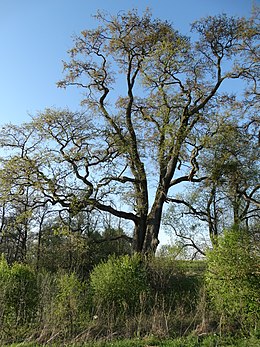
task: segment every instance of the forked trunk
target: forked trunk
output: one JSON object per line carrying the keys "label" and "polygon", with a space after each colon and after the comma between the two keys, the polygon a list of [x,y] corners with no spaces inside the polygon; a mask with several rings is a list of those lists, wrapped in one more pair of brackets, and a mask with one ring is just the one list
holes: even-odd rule
{"label": "forked trunk", "polygon": [[155,254],[159,243],[158,237],[161,223],[162,212],[163,206],[163,201],[158,201],[153,207],[147,217],[140,218],[139,223],[136,224],[134,234],[134,238],[133,251],[144,254]]}

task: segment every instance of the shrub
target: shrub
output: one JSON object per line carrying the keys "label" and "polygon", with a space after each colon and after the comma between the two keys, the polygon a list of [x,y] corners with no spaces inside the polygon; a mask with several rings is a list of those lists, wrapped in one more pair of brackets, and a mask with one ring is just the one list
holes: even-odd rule
{"label": "shrub", "polygon": [[11,267],[9,267],[5,259],[0,260],[0,281],[1,291],[0,295],[1,315],[1,322],[15,323],[17,325],[22,325],[31,322],[37,311],[38,295],[38,291],[36,275],[30,267],[26,265],[16,263]]}
{"label": "shrub", "polygon": [[[4,257],[2,257],[0,261],[0,289],[1,287],[0,294],[0,327],[2,328],[5,320],[6,314],[8,307],[6,300],[7,298],[7,292],[9,287],[10,271],[8,264]],[[3,329],[0,329],[2,331]]]}
{"label": "shrub", "polygon": [[94,303],[105,308],[115,307],[117,309],[134,309],[138,304],[140,295],[144,292],[148,291],[147,281],[145,268],[139,255],[132,256],[110,257],[107,262],[101,263],[95,267],[90,276],[90,284],[93,291],[93,295]]}
{"label": "shrub", "polygon": [[38,307],[38,289],[36,276],[32,269],[27,265],[15,263],[13,266],[9,266],[3,257],[0,262],[0,326],[0,341],[7,340],[13,341],[16,340],[23,339],[25,335],[31,331],[31,326],[36,316]]}
{"label": "shrub", "polygon": [[55,324],[58,328],[62,330],[64,334],[68,333],[70,335],[74,335],[72,334],[81,330],[82,325],[86,323],[88,307],[86,307],[86,303],[85,296],[86,291],[85,284],[80,281],[77,277],[75,273],[65,274],[60,275],[57,279],[57,292],[55,302],[55,313],[54,311]]}
{"label": "shrub", "polygon": [[242,328],[246,331],[251,328],[256,329],[260,318],[260,311],[259,300],[260,296],[259,275],[259,253],[252,243],[249,234],[239,230],[226,231],[223,237],[219,239],[219,245],[207,254],[208,264],[208,270],[206,276],[206,284],[212,302],[223,323],[230,328]]}
{"label": "shrub", "polygon": [[7,301],[10,311],[14,318],[17,324],[23,324],[26,322],[31,322],[37,312],[38,296],[37,278],[33,270],[29,266],[22,264],[15,263],[10,269],[10,277],[8,287],[7,297]]}

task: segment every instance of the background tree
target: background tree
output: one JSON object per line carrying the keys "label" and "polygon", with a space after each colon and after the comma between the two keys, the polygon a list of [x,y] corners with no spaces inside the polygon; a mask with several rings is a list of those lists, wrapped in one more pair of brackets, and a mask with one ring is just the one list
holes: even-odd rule
{"label": "background tree", "polygon": [[[59,216],[61,211],[53,210],[49,210],[48,216],[45,216],[41,229],[40,255],[39,252],[39,243],[34,242],[35,239],[28,243],[28,253],[27,260],[39,270],[47,270],[48,272],[55,273],[62,271],[66,273],[70,273],[74,272],[82,278],[86,278],[96,264],[102,261],[106,261],[111,255],[118,256],[131,253],[131,246],[128,241],[128,237],[122,228],[116,229],[111,227],[109,228],[101,221],[96,220],[102,218],[94,213],[79,212],[73,219],[65,218],[65,214],[63,210],[63,217]],[[37,231],[34,238],[38,238]]]}
{"label": "background tree", "polygon": [[[41,204],[39,200],[39,195],[34,187],[30,183],[30,168],[28,164],[20,166],[20,160],[25,161],[27,151],[30,151],[30,147],[26,144],[30,134],[15,126],[10,125],[6,133],[8,138],[5,154],[0,159],[1,164],[0,179],[0,203],[2,207],[0,240],[1,246],[1,250],[6,256],[9,262],[20,261],[24,261],[27,253],[27,244],[32,232],[34,218]],[[9,148],[13,150],[13,155],[9,157]]]}
{"label": "background tree", "polygon": [[[207,225],[209,236],[213,245],[217,245],[217,239],[224,229],[234,226],[252,232],[253,228],[257,233],[260,229],[255,226],[259,223],[259,187],[260,173],[259,166],[259,149],[257,129],[252,123],[248,114],[241,121],[241,110],[243,110],[243,105],[239,103],[239,113],[233,109],[232,116],[228,116],[229,120],[220,123],[218,131],[208,144],[206,149],[201,157],[201,167],[207,179],[196,186],[186,189],[184,193],[176,197],[169,200],[179,205],[174,211],[169,211],[167,214],[166,224],[175,230],[175,234],[185,240],[190,239],[190,245],[194,242],[196,238],[194,234],[200,230],[204,230]],[[189,220],[192,220],[193,229],[189,225]],[[258,118],[254,116],[254,123],[258,122]],[[197,243],[192,244],[195,249]],[[186,227],[181,227],[182,223]],[[175,221],[175,228],[173,221]]]}

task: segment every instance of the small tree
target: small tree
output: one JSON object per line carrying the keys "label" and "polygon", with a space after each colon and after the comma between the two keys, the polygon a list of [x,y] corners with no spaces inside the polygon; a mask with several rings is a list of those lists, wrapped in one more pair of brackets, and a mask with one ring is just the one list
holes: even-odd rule
{"label": "small tree", "polygon": [[259,247],[252,240],[249,234],[243,231],[235,230],[226,231],[223,237],[220,238],[218,246],[213,250],[208,252],[207,256],[208,262],[208,270],[206,276],[206,283],[209,294],[216,311],[220,315],[221,323],[233,328],[242,328],[245,330],[259,328],[260,310],[259,302],[260,292],[259,282],[260,278],[259,255]]}

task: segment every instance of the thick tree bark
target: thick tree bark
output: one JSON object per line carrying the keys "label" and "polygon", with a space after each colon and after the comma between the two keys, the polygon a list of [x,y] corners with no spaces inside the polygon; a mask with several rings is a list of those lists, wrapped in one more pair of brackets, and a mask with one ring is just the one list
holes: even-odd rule
{"label": "thick tree bark", "polygon": [[135,225],[133,241],[133,250],[140,253],[145,254],[155,254],[156,251],[159,244],[158,236],[159,234],[161,222],[162,217],[163,205],[165,201],[164,195],[162,192],[159,194],[157,193],[154,203],[148,215],[143,214],[136,222]]}
{"label": "thick tree bark", "polygon": [[159,244],[158,238],[161,221],[162,206],[161,208],[154,212],[149,214],[149,217],[146,222],[146,218],[140,220],[138,224],[135,225],[134,231],[133,244],[133,248],[134,252],[145,254],[155,254],[157,248]]}
{"label": "thick tree bark", "polygon": [[164,200],[162,196],[161,195],[160,199],[156,199],[156,200],[150,213],[149,213],[147,226],[146,231],[146,236],[144,242],[143,249],[143,253],[155,253],[159,244],[159,239],[158,239],[160,228],[161,223],[162,215]]}
{"label": "thick tree bark", "polygon": [[142,216],[135,224],[133,239],[133,251],[135,252],[142,253],[144,243],[146,232],[147,225],[145,216]]}

